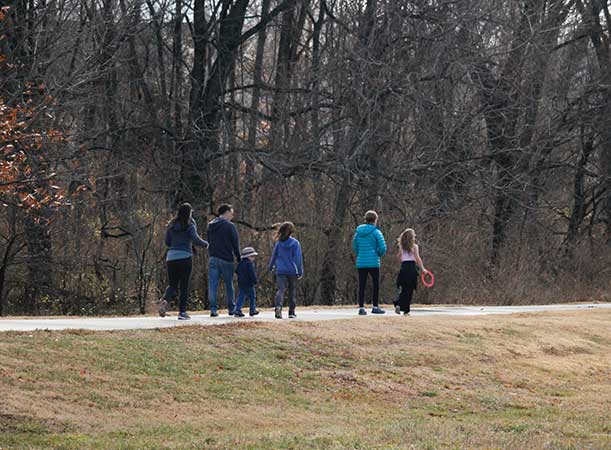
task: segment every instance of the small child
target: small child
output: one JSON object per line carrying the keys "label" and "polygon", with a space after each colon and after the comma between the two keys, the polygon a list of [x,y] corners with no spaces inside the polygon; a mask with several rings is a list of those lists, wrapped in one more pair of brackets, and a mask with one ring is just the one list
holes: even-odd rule
{"label": "small child", "polygon": [[259,312],[256,308],[256,296],[255,287],[258,283],[254,265],[255,257],[259,254],[251,247],[247,247],[242,250],[241,256],[241,260],[238,265],[236,271],[238,279],[239,294],[238,295],[237,302],[234,314],[234,317],[245,317],[241,310],[246,297],[248,297],[250,302],[249,316],[253,317],[259,314]]}

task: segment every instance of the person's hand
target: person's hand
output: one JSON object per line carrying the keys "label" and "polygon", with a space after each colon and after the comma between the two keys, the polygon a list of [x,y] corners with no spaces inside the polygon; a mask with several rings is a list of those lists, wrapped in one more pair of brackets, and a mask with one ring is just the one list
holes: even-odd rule
{"label": "person's hand", "polygon": [[303,279],[303,275],[299,275],[297,279],[299,280]]}

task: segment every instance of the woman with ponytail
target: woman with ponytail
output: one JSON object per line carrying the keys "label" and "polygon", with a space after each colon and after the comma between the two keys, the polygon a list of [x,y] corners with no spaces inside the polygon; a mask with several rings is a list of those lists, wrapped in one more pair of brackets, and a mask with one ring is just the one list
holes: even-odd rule
{"label": "woman with ponytail", "polygon": [[166,231],[165,242],[169,249],[166,256],[166,263],[169,281],[169,285],[159,303],[159,313],[160,317],[165,317],[169,299],[173,299],[180,288],[179,314],[178,320],[189,320],[190,318],[186,311],[189,292],[189,286],[192,269],[193,245],[207,248],[209,244],[198,235],[196,224],[192,217],[192,206],[188,203],[184,203],[179,206],[176,216],[169,223]]}

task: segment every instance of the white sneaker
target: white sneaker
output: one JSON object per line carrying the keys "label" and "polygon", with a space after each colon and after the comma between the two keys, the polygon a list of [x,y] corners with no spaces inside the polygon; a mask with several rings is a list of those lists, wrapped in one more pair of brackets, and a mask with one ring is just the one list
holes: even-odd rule
{"label": "white sneaker", "polygon": [[158,312],[160,317],[164,317],[167,315],[166,314],[168,303],[165,299],[161,298],[159,301],[158,306]]}

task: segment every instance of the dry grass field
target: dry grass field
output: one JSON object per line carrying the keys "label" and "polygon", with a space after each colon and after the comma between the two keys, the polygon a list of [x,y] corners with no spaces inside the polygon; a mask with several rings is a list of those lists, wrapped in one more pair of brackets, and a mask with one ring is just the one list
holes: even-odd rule
{"label": "dry grass field", "polygon": [[596,311],[477,317],[395,317],[378,320],[358,319],[312,323],[253,323],[211,327],[185,327],[163,330],[123,332],[45,332],[0,334],[0,449],[289,449],[434,449],[438,448],[533,449],[611,449],[611,311]]}

